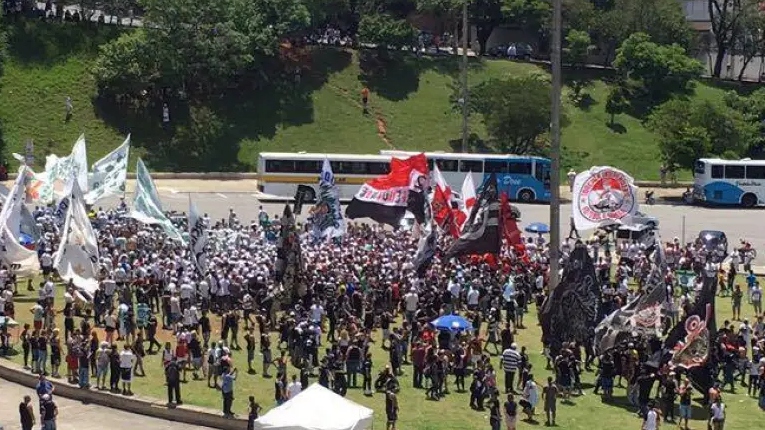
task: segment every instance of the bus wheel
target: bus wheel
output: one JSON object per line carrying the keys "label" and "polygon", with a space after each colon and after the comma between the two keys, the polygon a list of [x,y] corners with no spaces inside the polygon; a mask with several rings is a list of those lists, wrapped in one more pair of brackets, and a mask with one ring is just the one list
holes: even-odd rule
{"label": "bus wheel", "polygon": [[758,199],[755,195],[751,193],[746,193],[742,198],[741,203],[743,207],[749,208],[754,207],[757,203]]}
{"label": "bus wheel", "polygon": [[519,193],[518,197],[520,201],[525,203],[532,202],[535,198],[533,191],[526,189],[524,190],[523,190]]}

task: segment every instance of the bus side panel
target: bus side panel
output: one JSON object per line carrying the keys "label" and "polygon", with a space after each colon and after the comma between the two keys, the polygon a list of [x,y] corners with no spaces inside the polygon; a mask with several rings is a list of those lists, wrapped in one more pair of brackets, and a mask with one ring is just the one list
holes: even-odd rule
{"label": "bus side panel", "polygon": [[708,183],[704,187],[704,193],[707,203],[726,205],[736,205],[740,204],[741,198],[745,191],[739,187],[731,183],[720,181],[716,181]]}

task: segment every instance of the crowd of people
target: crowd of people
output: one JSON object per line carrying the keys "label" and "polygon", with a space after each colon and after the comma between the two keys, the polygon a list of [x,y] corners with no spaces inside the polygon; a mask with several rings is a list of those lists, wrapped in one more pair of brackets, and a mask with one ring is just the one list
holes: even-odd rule
{"label": "crowd of people", "polygon": [[[209,235],[207,271],[201,274],[187,248],[167,238],[161,230],[126,218],[124,202],[114,210],[93,209],[90,214],[100,245],[100,282],[93,299],[88,301],[70,281],[57,279],[53,266],[61,221],[52,208],[36,208],[33,214],[43,232],[37,244],[43,277],[38,286],[27,280],[27,293],[40,295],[31,309],[21,308],[13,296],[25,288],[10,266],[0,269],[0,281],[6,288],[0,296],[0,314],[26,321],[14,346],[7,326],[0,327],[3,354],[16,346],[26,369],[39,375],[40,420],[55,422],[52,378],[82,387],[131,395],[133,377],[164,378],[170,405],[182,405],[182,382],[193,378],[220,392],[224,415],[244,414],[252,421],[258,417],[266,393],[249,393],[248,411],[233,406],[237,378],[273,377],[273,403],[282,405],[314,381],[344,396],[350,388],[360,388],[368,396],[384,392],[388,428],[394,429],[399,416],[398,392],[418,389],[435,402],[454,392],[465,393],[465,403],[475,410],[488,410],[491,428],[513,430],[521,418],[534,423],[541,411],[547,424],[556,424],[557,405],[583,393],[583,373],[597,372],[596,389],[606,403],[614,401],[614,387],[625,387],[628,400],[644,421],[646,430],[655,430],[662,419],[689,425],[693,389],[683,371],[648,366],[656,339],[635,339],[597,356],[591,345],[570,343],[554,356],[545,347],[546,369],[534,368],[527,345],[518,345],[518,330],[535,330],[538,322],[526,317],[531,307],[540,308],[546,299],[550,248],[543,235],[528,236],[522,248],[508,249],[502,254],[447,260],[437,257],[423,277],[415,273],[412,260],[417,248],[416,234],[403,228],[396,231],[375,225],[350,224],[344,237],[331,241],[311,241],[307,224],[303,226],[302,255],[304,265],[296,291],[285,291],[273,281],[280,220],[261,211],[251,223],[242,222],[232,208],[227,219],[216,221],[204,216]],[[674,275],[678,269],[701,274],[713,263],[737,318],[720,325],[721,381],[708,396],[709,421],[721,429],[725,418],[722,388],[732,392],[743,385],[765,411],[765,325],[761,311],[762,292],[757,277],[748,271],[745,290],[736,282],[737,269],[751,270],[751,246],[744,244],[723,265],[717,249],[707,250],[699,243],[683,245],[676,239],[664,244],[668,264],[665,332],[690,308],[697,285],[679,285]],[[644,245],[634,241],[615,242],[607,233],[581,242],[568,238],[561,246],[564,262],[575,246],[586,246],[595,260],[602,299],[599,311],[602,317],[640,295],[642,281],[651,267]],[[462,315],[472,327],[466,330],[438,330],[430,323],[441,315]],[[147,356],[160,355],[165,375],[148,374],[142,365]],[[741,318],[741,300],[751,303],[757,314]],[[22,422],[29,422],[29,400],[19,405]],[[411,365],[412,386],[405,386],[401,377]],[[175,216],[180,228],[184,228],[184,216]]]}

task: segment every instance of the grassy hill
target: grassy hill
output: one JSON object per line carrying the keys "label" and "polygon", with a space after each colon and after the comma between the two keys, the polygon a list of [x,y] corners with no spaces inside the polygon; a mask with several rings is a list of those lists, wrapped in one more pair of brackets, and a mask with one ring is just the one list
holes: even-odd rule
{"label": "grassy hill", "polygon": [[[218,128],[207,148],[189,150],[178,144],[168,145],[168,133],[161,128],[161,107],[149,106],[136,114],[98,100],[90,68],[101,44],[117,36],[120,30],[114,27],[85,27],[68,24],[27,22],[10,24],[10,56],[0,90],[0,122],[6,146],[3,155],[22,151],[27,139],[35,139],[35,156],[39,159],[49,153],[66,154],[79,133],[86,134],[90,159],[95,160],[121,142],[127,132],[132,132],[135,150],[132,156],[143,155],[153,170],[253,170],[259,151],[297,151],[373,153],[383,148],[422,150],[450,150],[449,141],[460,137],[461,117],[449,107],[450,87],[458,76],[459,64],[456,58],[406,58],[393,66],[373,72],[361,69],[358,52],[316,47],[303,55],[301,81],[278,89],[269,88],[225,98],[204,112],[215,117]],[[620,114],[614,131],[608,126],[609,118],[604,109],[608,85],[605,79],[595,79],[588,90],[589,102],[583,107],[574,106],[564,94],[567,124],[563,132],[564,160],[577,169],[602,164],[620,167],[641,179],[658,179],[659,162],[655,135],[636,118]],[[470,71],[470,83],[498,76],[544,71],[535,65],[505,61],[472,60]],[[358,94],[365,84],[371,89],[370,115],[362,115]],[[187,108],[171,106],[173,123],[182,124],[188,121]],[[723,91],[700,83],[697,96],[717,98]],[[70,122],[64,122],[66,96],[73,99],[74,115]],[[471,131],[484,136],[483,126],[478,118],[471,118]]]}

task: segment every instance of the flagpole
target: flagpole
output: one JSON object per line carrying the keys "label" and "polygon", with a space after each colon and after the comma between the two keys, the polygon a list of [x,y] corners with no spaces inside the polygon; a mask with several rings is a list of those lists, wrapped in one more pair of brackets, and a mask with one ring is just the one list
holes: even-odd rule
{"label": "flagpole", "polygon": [[551,191],[550,214],[550,270],[549,289],[553,290],[558,284],[559,278],[559,261],[561,240],[560,223],[560,182],[561,132],[560,127],[562,80],[561,63],[561,52],[562,0],[553,0],[552,43],[551,61],[552,77],[551,112],[551,166],[550,183]]}

